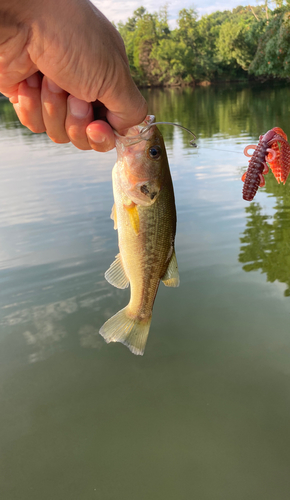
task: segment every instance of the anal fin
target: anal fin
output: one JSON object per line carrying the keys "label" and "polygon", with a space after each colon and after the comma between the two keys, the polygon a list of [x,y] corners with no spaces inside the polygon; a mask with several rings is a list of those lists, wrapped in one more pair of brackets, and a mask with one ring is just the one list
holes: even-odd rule
{"label": "anal fin", "polygon": [[106,280],[111,284],[116,287],[122,289],[127,288],[129,285],[129,280],[126,275],[121,258],[120,253],[116,256],[116,257],[115,261],[114,261],[106,272],[105,275]]}
{"label": "anal fin", "polygon": [[161,279],[165,286],[172,287],[178,287],[180,283],[177,260],[176,257],[174,249],[167,269],[164,275]]}

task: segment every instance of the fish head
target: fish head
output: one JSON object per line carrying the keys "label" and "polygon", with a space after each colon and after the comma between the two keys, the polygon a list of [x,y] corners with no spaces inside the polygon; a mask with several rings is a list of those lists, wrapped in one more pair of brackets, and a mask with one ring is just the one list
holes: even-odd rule
{"label": "fish head", "polygon": [[156,125],[152,125],[156,118],[152,115],[148,115],[144,121],[139,125],[132,127],[127,131],[126,135],[122,136],[116,133],[117,165],[118,176],[121,188],[128,198],[130,198],[134,203],[145,206],[150,206],[155,202],[162,188],[165,172],[168,167],[167,155],[162,135]]}

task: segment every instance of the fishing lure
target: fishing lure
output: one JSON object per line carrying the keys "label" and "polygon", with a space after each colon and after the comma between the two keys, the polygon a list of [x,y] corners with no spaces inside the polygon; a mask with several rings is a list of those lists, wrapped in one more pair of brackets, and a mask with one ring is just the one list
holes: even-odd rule
{"label": "fishing lure", "polygon": [[287,135],[286,137],[286,141],[278,141],[273,143],[271,147],[276,153],[276,158],[270,162],[270,166],[273,173],[278,183],[282,182],[284,185],[290,172],[290,147],[287,141]]}
{"label": "fishing lure", "polygon": [[[287,140],[287,136],[282,129],[278,127],[274,127],[265,134],[260,136],[258,145],[249,145],[244,150],[244,154],[252,159],[249,160],[249,167],[242,177],[242,181],[244,181],[243,194],[243,198],[247,201],[252,201],[259,187],[263,187],[265,183],[264,175],[268,173],[270,167],[277,181],[285,183],[290,171],[290,146]],[[254,153],[251,155],[247,152],[253,148]]]}

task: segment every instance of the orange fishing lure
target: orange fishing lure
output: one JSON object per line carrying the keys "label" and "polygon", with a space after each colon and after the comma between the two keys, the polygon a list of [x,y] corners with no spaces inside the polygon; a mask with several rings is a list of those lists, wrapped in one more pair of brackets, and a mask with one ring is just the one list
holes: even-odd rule
{"label": "orange fishing lure", "polygon": [[[265,183],[264,175],[268,173],[270,167],[278,183],[282,182],[285,183],[290,172],[290,146],[287,140],[287,136],[282,129],[278,127],[274,127],[265,134],[260,136],[258,145],[250,145],[245,148],[244,153],[246,156],[250,157],[248,170],[243,174],[242,179],[244,181],[243,194],[243,200],[252,201],[259,187],[263,187]],[[247,152],[252,148],[255,152],[251,155]]]}

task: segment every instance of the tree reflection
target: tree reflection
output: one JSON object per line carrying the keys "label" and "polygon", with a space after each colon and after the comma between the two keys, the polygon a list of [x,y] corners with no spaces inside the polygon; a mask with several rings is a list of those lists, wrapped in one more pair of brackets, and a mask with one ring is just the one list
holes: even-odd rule
{"label": "tree reflection", "polygon": [[19,126],[20,124],[15,111],[12,104],[11,104],[7,98],[1,97],[0,100],[0,125],[8,127],[9,126],[13,128]]}
{"label": "tree reflection", "polygon": [[[213,85],[205,87],[195,87],[155,89],[142,89],[143,94],[147,100],[149,113],[154,114],[159,121],[170,121],[177,122],[193,131],[199,138],[224,137],[238,137],[242,134],[246,134],[258,140],[259,136],[275,126],[279,126],[288,133],[290,97],[290,89],[284,84],[274,84],[270,85],[234,83],[219,85]],[[159,126],[167,142],[172,141],[174,134],[173,127],[165,126]],[[185,145],[188,146],[189,140],[186,132],[182,132]]]}
{"label": "tree reflection", "polygon": [[266,191],[276,197],[275,213],[273,217],[265,216],[259,203],[252,203],[245,209],[247,214],[247,222],[243,237],[240,240],[242,244],[239,256],[239,261],[244,264],[243,270],[247,272],[261,269],[260,270],[267,275],[267,281],[271,282],[278,281],[287,285],[284,295],[290,297],[290,192],[289,185],[283,186],[277,184],[272,174],[269,174],[266,185]]}
{"label": "tree reflection", "polygon": [[[290,97],[290,90],[286,83],[268,84],[262,85],[258,83],[252,84],[246,83],[232,83],[212,85],[206,87],[160,88],[141,89],[148,102],[149,113],[155,115],[158,121],[173,121],[193,130],[199,138],[224,137],[239,137],[242,133],[258,139],[260,135],[275,126],[279,126],[288,133]],[[21,126],[12,105],[8,100],[0,98],[0,126],[20,128],[22,135],[27,136],[33,135],[29,130]],[[167,142],[172,142],[174,135],[174,127],[164,126],[159,126]],[[189,144],[188,134],[182,131],[185,147]]]}

